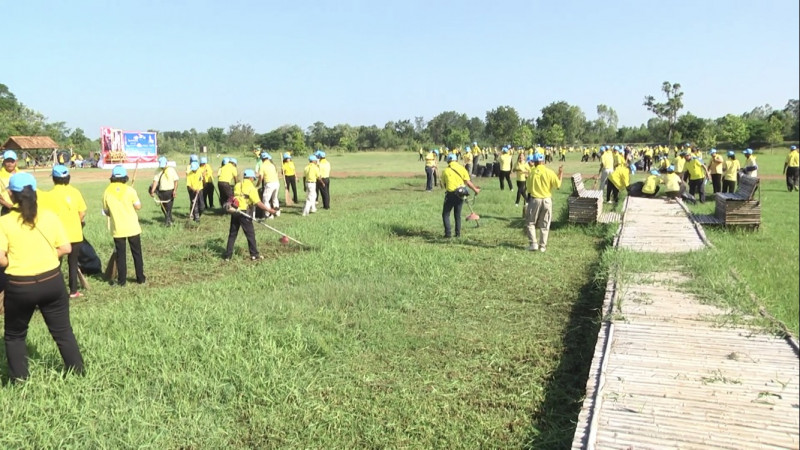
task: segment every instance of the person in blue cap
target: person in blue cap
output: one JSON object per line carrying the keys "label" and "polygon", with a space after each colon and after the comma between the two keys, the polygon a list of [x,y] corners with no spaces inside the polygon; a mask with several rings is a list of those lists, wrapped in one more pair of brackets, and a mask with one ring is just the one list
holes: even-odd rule
{"label": "person in blue cap", "polygon": [[545,156],[538,152],[526,157],[531,169],[526,181],[527,202],[525,211],[526,233],[529,240],[528,251],[546,251],[552,214],[552,189],[560,189],[563,177],[563,165],[559,166],[558,174],[545,166]]}
{"label": "person in blue cap", "polygon": [[212,167],[208,164],[208,160],[206,156],[199,157],[199,168],[203,181],[203,195],[204,201],[203,206],[210,209],[214,207],[214,197],[215,191],[214,184],[213,171]]}
{"label": "person in blue cap", "polygon": [[649,198],[654,198],[658,193],[660,189],[660,174],[658,170],[654,169],[650,171],[648,176],[643,184],[642,191],[642,196]]}
{"label": "person in blue cap", "polygon": [[318,160],[319,174],[317,189],[322,200],[323,208],[327,210],[330,209],[330,182],[331,166],[326,157],[326,152],[322,151],[318,151],[317,156]]}
{"label": "person in blue cap", "polygon": [[735,152],[731,150],[727,152],[728,159],[724,162],[722,186],[722,193],[734,193],[738,179],[738,174],[741,168],[740,163],[736,157]]}
{"label": "person in blue cap", "polygon": [[509,147],[503,147],[501,153],[499,157],[499,176],[500,190],[503,191],[504,189],[504,180],[508,186],[509,191],[514,192],[511,182],[510,176],[512,169],[513,158]]}
{"label": "person in blue cap", "polygon": [[68,265],[70,298],[77,298],[83,296],[78,289],[79,282],[78,277],[78,258],[84,238],[82,228],[84,224],[87,206],[83,197],[79,190],[69,185],[71,176],[68,168],[63,165],[54,165],[51,174],[54,186],[51,191],[38,191],[38,200],[40,207],[53,211],[61,222],[65,230],[72,249],[67,259]]}
{"label": "person in blue cap", "polygon": [[60,257],[69,254],[72,250],[67,234],[57,216],[51,211],[37,207],[37,182],[30,173],[18,173],[9,178],[8,188],[14,206],[11,211],[0,219],[0,265],[6,269],[7,281],[4,300],[5,326],[4,337],[9,376],[13,382],[25,380],[29,377],[28,356],[26,341],[30,320],[35,310],[39,309],[60,352],[67,371],[83,373],[82,356],[71,326],[68,295],[60,268]]}
{"label": "person in blue cap", "polygon": [[172,167],[168,167],[168,162],[165,156],[158,157],[158,169],[154,175],[152,184],[150,188],[150,192],[151,198],[157,196],[165,217],[165,225],[169,227],[173,224],[172,210],[177,193],[179,177],[176,170]]}
{"label": "person in blue cap", "polygon": [[10,194],[7,190],[10,177],[15,174],[23,172],[17,167],[17,154],[12,150],[4,150],[3,155],[2,168],[0,168],[0,205],[3,205],[0,209],[0,216],[8,213],[13,206],[13,204],[10,199]]}
{"label": "person in blue cap", "polygon": [[441,177],[446,192],[442,212],[442,216],[444,228],[444,238],[452,238],[452,231],[450,221],[450,215],[453,211],[455,218],[455,237],[460,237],[461,233],[461,215],[464,199],[468,194],[466,187],[468,187],[474,191],[475,195],[479,195],[480,189],[471,182],[470,176],[464,167],[457,162],[457,156],[454,152],[446,157],[447,167],[443,171]]}
{"label": "person in blue cap", "polygon": [[316,213],[317,186],[319,182],[320,173],[317,156],[311,154],[308,158],[308,163],[304,169],[304,182],[306,193],[306,198],[303,210],[302,215],[306,216],[310,213]]}
{"label": "person in blue cap", "polygon": [[796,145],[792,145],[785,161],[783,172],[786,176],[786,184],[789,192],[796,190],[800,191],[800,154]]}
{"label": "person in blue cap", "polygon": [[293,161],[290,153],[286,152],[282,155],[281,175],[283,176],[285,185],[284,186],[285,193],[284,196],[287,204],[288,192],[291,191],[292,200],[294,204],[298,204],[296,180],[297,178],[296,171],[296,167]]}
{"label": "person in blue cap", "polygon": [[126,169],[120,165],[116,165],[112,170],[110,182],[103,195],[103,213],[110,218],[110,229],[114,242],[116,258],[117,276],[117,285],[124,286],[127,282],[126,240],[130,248],[135,270],[137,283],[143,284],[147,281],[144,272],[141,245],[141,227],[138,220],[137,211],[141,209],[141,203],[134,188],[128,185],[128,177]]}
{"label": "person in blue cap", "polygon": [[235,242],[240,228],[246,236],[251,261],[265,259],[259,254],[253,226],[254,208],[260,209],[270,214],[275,214],[277,210],[269,207],[262,202],[255,184],[258,177],[254,169],[245,169],[242,175],[242,180],[234,185],[233,192],[233,199],[228,205],[231,218],[226,249],[223,257],[224,261],[229,261],[233,255]]}
{"label": "person in blue cap", "polygon": [[758,177],[758,166],[755,155],[753,153],[753,149],[747,148],[743,152],[746,157],[745,163],[742,169],[744,176],[748,176],[756,178]]}
{"label": "person in blue cap", "polygon": [[433,149],[426,154],[425,159],[426,186],[426,192],[431,192],[435,184],[436,171],[437,167],[436,157],[435,150]]}
{"label": "person in blue cap", "polygon": [[204,209],[203,182],[204,184],[203,176],[198,161],[192,161],[190,164],[188,173],[186,175],[187,192],[188,194],[190,207],[189,216],[195,222],[199,222],[201,216]]}

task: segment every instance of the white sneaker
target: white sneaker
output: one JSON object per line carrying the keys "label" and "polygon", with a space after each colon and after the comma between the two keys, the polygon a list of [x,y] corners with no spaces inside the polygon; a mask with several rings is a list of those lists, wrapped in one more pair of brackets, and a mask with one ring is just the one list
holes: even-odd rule
{"label": "white sneaker", "polygon": [[607,201],[606,204],[612,204],[612,201]]}
{"label": "white sneaker", "polygon": [[514,206],[519,207],[519,204],[517,203],[514,204],[516,205]]}
{"label": "white sneaker", "polygon": [[303,212],[302,215],[303,216],[308,216],[308,213],[307,212]]}
{"label": "white sneaker", "polygon": [[539,251],[543,253],[546,251],[546,247],[543,245],[539,247]]}
{"label": "white sneaker", "polygon": [[539,248],[538,244],[534,243],[533,243],[529,245],[528,250],[530,251],[534,251],[539,250]]}

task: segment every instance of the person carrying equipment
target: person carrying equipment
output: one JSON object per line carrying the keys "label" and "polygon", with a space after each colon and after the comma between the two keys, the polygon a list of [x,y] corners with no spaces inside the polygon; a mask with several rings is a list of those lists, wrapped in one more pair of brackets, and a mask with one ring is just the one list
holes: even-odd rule
{"label": "person carrying equipment", "polygon": [[126,239],[130,248],[134,264],[137,283],[144,284],[146,280],[144,273],[141,246],[141,227],[138,220],[137,211],[141,209],[141,203],[134,188],[126,184],[128,180],[127,171],[121,165],[117,165],[112,170],[110,182],[103,195],[103,213],[110,217],[110,229],[114,242],[116,258],[115,262],[117,270],[117,282],[118,286],[124,286],[127,281],[126,248]]}
{"label": "person carrying equipment", "polygon": [[[545,158],[541,153],[535,153],[527,158],[531,170],[526,182],[528,200],[526,206],[526,230],[529,241],[528,251],[536,251],[545,252],[546,250],[552,213],[552,189],[560,189],[563,176],[563,165],[559,166],[558,174],[546,167],[544,162]],[[537,239],[537,229],[539,234]]]}
{"label": "person carrying equipment", "polygon": [[175,169],[167,165],[167,159],[164,155],[158,158],[158,165],[159,169],[154,176],[150,191],[151,198],[157,196],[163,212],[165,216],[165,225],[169,227],[173,224],[172,211],[175,197],[177,196],[178,183],[179,177]]}
{"label": "person carrying equipment", "polygon": [[457,157],[454,153],[447,156],[447,166],[442,173],[441,177],[446,192],[442,211],[442,215],[444,230],[444,238],[451,238],[452,234],[450,219],[450,213],[453,212],[455,217],[455,237],[460,237],[461,233],[461,213],[465,197],[469,195],[468,187],[474,191],[475,195],[479,195],[480,189],[471,182],[470,176],[462,165],[457,162]]}
{"label": "person carrying equipment", "polygon": [[276,210],[275,215],[267,215],[268,220],[280,215],[278,193],[280,186],[277,170],[272,161],[271,155],[267,152],[260,152],[261,163],[258,172],[258,176],[259,182],[264,188],[261,200],[264,204],[269,206]]}
{"label": "person carrying equipment", "polygon": [[78,290],[79,281],[78,276],[78,259],[84,238],[82,230],[87,209],[83,196],[75,187],[69,185],[70,181],[70,171],[65,165],[55,165],[51,173],[54,186],[51,191],[38,191],[38,202],[40,207],[48,209],[56,214],[65,230],[72,249],[67,258],[68,265],[69,297],[74,298],[83,297]]}
{"label": "person carrying equipment", "polygon": [[218,178],[218,187],[220,199],[220,205],[224,208],[226,203],[233,197],[233,187],[236,181],[238,174],[234,158],[224,157],[222,160],[222,164],[218,171],[217,180]]}
{"label": "person carrying equipment", "polygon": [[6,268],[8,283],[4,296],[5,314],[5,326],[4,339],[10,379],[15,382],[27,379],[29,375],[26,338],[31,317],[37,308],[41,311],[50,333],[57,345],[67,370],[77,373],[83,373],[83,359],[71,326],[69,310],[69,300],[60,267],[59,258],[72,250],[67,234],[56,215],[47,209],[37,207],[36,179],[29,173],[21,173],[12,175],[7,185],[14,207],[0,219],[0,266]]}
{"label": "person carrying equipment", "polygon": [[224,260],[229,261],[233,254],[235,242],[238,236],[240,227],[247,238],[250,260],[259,260],[263,258],[258,251],[253,224],[251,209],[255,207],[274,215],[278,210],[267,207],[260,199],[255,184],[257,176],[254,170],[246,169],[243,173],[243,180],[234,185],[232,200],[228,204],[228,211],[231,215],[231,219],[226,250],[223,256]]}
{"label": "person carrying equipment", "polygon": [[792,145],[789,153],[786,158],[783,170],[786,176],[786,184],[789,192],[796,190],[800,191],[800,155],[796,146]]}
{"label": "person carrying equipment", "polygon": [[753,154],[753,150],[749,148],[746,148],[743,153],[747,156],[746,157],[745,165],[742,170],[744,172],[743,175],[758,178],[758,165],[756,161],[756,158]]}
{"label": "person carrying equipment", "polygon": [[203,192],[204,186],[203,174],[200,169],[199,162],[193,161],[189,167],[189,171],[186,178],[187,186],[187,190],[189,198],[190,210],[189,216],[194,222],[199,222],[201,216],[204,209],[204,196]]}

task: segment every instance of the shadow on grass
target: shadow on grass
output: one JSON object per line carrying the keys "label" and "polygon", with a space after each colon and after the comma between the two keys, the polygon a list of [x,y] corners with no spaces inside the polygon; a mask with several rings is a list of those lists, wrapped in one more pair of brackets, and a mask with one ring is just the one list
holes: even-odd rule
{"label": "shadow on grass", "polygon": [[[606,279],[599,280],[592,276],[601,270],[599,256],[597,260],[590,268],[586,283],[581,287],[579,300],[573,305],[565,333],[562,337],[564,351],[560,356],[560,363],[545,386],[545,398],[540,408],[534,411],[531,417],[531,429],[524,445],[525,449],[570,449],[585,394],[585,389],[600,326],[601,311],[605,292]],[[597,246],[601,253],[610,245],[611,239],[607,235]],[[604,227],[595,227],[600,231],[605,231]],[[594,235],[594,230],[590,229],[589,233]]]}

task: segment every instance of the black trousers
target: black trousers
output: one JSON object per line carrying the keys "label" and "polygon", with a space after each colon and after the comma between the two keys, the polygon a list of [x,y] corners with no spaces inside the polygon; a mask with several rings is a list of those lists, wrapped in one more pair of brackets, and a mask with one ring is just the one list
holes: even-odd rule
{"label": "black trousers", "polygon": [[291,189],[292,195],[292,199],[295,204],[298,203],[297,193],[296,178],[295,174],[289,176],[285,176],[286,189]]}
{"label": "black trousers", "polygon": [[255,257],[259,256],[252,219],[239,214],[232,214],[231,219],[227,244],[226,251],[222,258],[228,259],[232,257],[235,243],[238,236],[239,229],[241,228],[247,240],[249,252],[251,257]]}
{"label": "black trousers", "polygon": [[227,203],[229,199],[233,197],[233,188],[228,182],[218,182],[218,186],[220,201],[220,206],[224,207],[225,203]]}
{"label": "black trousers", "polygon": [[612,200],[612,197],[614,202],[618,202],[619,196],[619,190],[609,179],[606,183],[606,200],[607,202]]}
{"label": "black trousers", "polygon": [[430,192],[433,188],[434,182],[434,167],[430,166],[426,166],[425,168],[426,178],[426,190]]}
{"label": "black trousers", "polygon": [[513,190],[510,177],[511,172],[510,170],[508,171],[500,171],[499,182],[500,180],[500,191],[504,190],[504,180],[506,181],[508,186],[509,190]]}
{"label": "black trousers", "polygon": [[215,191],[213,181],[204,183],[203,191],[204,207],[213,208],[214,206],[214,195]]}
{"label": "black trousers", "polygon": [[134,265],[137,283],[144,283],[146,280],[143,269],[143,264],[140,235],[136,235],[125,238],[114,238],[114,242],[116,254],[117,275],[117,283],[122,286],[126,284],[127,280],[127,271],[126,238],[130,248]]}
{"label": "black trousers", "polygon": [[198,221],[200,217],[205,208],[204,203],[204,190],[195,191],[187,187],[187,191],[189,199],[190,211],[191,218]]}
{"label": "black trousers", "polygon": [[446,192],[444,201],[442,215],[445,237],[452,237],[451,231],[450,215],[451,211],[454,212],[455,218],[455,236],[459,237],[461,233],[461,215],[463,204],[463,199],[454,193],[452,192]]}
{"label": "black trousers", "polygon": [[722,174],[711,174],[712,184],[713,188],[713,192],[714,194],[718,193],[722,191]]}
{"label": "black trousers", "polygon": [[525,200],[526,190],[526,181],[521,181],[517,180],[516,182],[517,188],[517,192],[515,204],[519,204],[521,199]]}
{"label": "black trousers", "polygon": [[730,180],[723,180],[722,185],[722,192],[725,193],[735,193],[736,181]]}
{"label": "black trousers", "polygon": [[644,168],[643,166],[644,172],[649,172],[652,164],[652,157],[648,156],[644,156],[643,163],[644,161]]}
{"label": "black trousers", "polygon": [[173,221],[172,215],[172,211],[174,202],[173,190],[158,190],[157,195],[161,203],[162,212],[164,213],[165,217],[165,225],[171,225]]}
{"label": "black trousers", "polygon": [[317,186],[317,190],[322,200],[323,205],[323,209],[330,209],[330,178],[323,178],[319,179],[325,184],[322,186],[318,180]]}
{"label": "black trousers", "polygon": [[69,300],[60,269],[57,268],[35,276],[17,276],[9,275],[4,299],[5,315],[4,319],[5,329],[4,338],[10,378],[14,380],[24,380],[29,376],[26,340],[29,323],[36,308],[38,307],[51,334],[58,347],[66,368],[79,373],[83,371],[83,360],[70,323]]}
{"label": "black trousers", "polygon": [[656,185],[655,190],[652,194],[642,193],[642,197],[649,198],[655,198],[658,193],[660,189],[660,186],[657,186]]}
{"label": "black trousers", "polygon": [[689,180],[688,185],[689,183],[689,193],[693,198],[696,194],[700,194],[700,203],[705,202],[705,190],[703,185],[704,177],[696,180]]}
{"label": "black trousers", "polygon": [[67,258],[68,264],[68,269],[69,291],[71,293],[77,292],[79,283],[78,276],[78,258],[83,241],[79,242],[72,242],[71,245],[72,249]]}
{"label": "black trousers", "polygon": [[791,192],[796,189],[800,191],[800,167],[787,167],[786,172],[786,182],[788,191]]}

